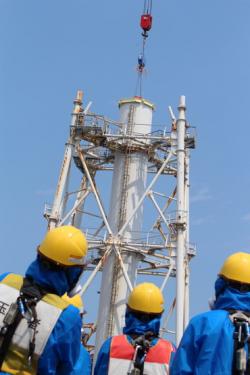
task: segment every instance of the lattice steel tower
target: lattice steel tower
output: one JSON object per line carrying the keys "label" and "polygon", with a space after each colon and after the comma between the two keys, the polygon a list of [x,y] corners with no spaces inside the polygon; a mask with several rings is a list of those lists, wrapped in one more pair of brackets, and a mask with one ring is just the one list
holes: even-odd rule
{"label": "lattice steel tower", "polygon": [[[90,273],[88,279],[83,286],[82,293],[88,288],[98,271],[102,271],[102,279],[100,287],[99,309],[95,344],[97,351],[104,339],[111,335],[122,332],[127,297],[140,275],[151,280],[154,275],[163,291],[171,278],[176,280],[176,289],[172,290],[173,298],[166,313],[165,324],[169,323],[169,316],[175,311],[176,324],[175,335],[178,344],[188,319],[189,301],[189,261],[195,253],[195,248],[189,243],[189,163],[190,149],[195,148],[195,139],[193,129],[188,125],[185,115],[186,108],[184,95],[180,97],[177,120],[169,106],[171,120],[169,130],[161,126],[157,131],[151,120],[155,105],[139,96],[119,101],[120,121],[110,120],[103,116],[90,112],[90,104],[84,110],[82,102],[82,92],[78,90],[74,105],[69,137],[66,147],[53,205],[50,209],[46,208],[45,215],[50,229],[67,223],[81,228],[87,235],[89,244],[88,269]],[[81,172],[77,190],[69,190],[71,176],[70,172],[72,161]],[[107,195],[107,186],[110,191],[110,204],[103,204],[102,191]],[[96,228],[87,228],[90,215],[96,222]],[[112,180],[109,187],[106,179],[107,171],[112,171]],[[90,199],[90,211],[85,210]],[[162,332],[168,331],[168,327],[164,326]],[[97,206],[100,213],[94,212]],[[101,183],[98,175],[102,176]]]}

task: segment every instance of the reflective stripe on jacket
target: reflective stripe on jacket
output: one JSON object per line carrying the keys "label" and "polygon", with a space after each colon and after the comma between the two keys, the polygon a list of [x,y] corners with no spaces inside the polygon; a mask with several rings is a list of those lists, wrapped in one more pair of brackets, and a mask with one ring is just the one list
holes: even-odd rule
{"label": "reflective stripe on jacket", "polygon": [[[49,338],[56,324],[61,313],[68,305],[68,304],[59,297],[53,294],[47,294],[36,304],[36,309],[38,321],[37,327],[28,326],[28,323],[26,319],[22,319],[17,328],[12,338],[10,346],[5,359],[2,365],[1,370],[10,374],[18,374],[22,373],[22,375],[35,374],[37,373],[37,369],[38,361],[43,352]],[[23,283],[23,279],[21,275],[8,274],[0,283],[0,328],[2,327],[4,318],[8,311],[10,305],[16,301]],[[30,366],[27,361],[30,338],[34,329],[36,329],[36,342],[32,363]]]}
{"label": "reflective stripe on jacket", "polygon": [[[115,375],[119,373],[119,375],[126,375],[132,371],[133,367],[133,359],[135,351],[134,346],[130,343],[125,335],[121,335],[119,336],[115,336],[112,338],[110,352],[109,370],[108,373],[110,375]],[[150,348],[146,356],[144,366],[144,373],[148,375],[164,375],[169,374],[169,365],[171,353],[175,350],[171,343],[163,339],[159,339],[156,344]]]}

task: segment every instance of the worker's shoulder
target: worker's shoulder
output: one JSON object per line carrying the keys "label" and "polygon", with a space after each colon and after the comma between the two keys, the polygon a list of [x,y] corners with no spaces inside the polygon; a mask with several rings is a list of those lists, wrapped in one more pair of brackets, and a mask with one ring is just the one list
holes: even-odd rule
{"label": "worker's shoulder", "polygon": [[11,272],[6,272],[0,275],[0,282],[4,282],[3,281],[10,286],[17,288],[20,286],[23,280],[23,276],[19,275],[20,274],[15,274]]}
{"label": "worker's shoulder", "polygon": [[158,346],[156,347],[160,348],[169,353],[170,352],[175,352],[176,350],[176,346],[170,341],[166,339],[162,338],[158,338],[158,340],[154,342],[153,346]]}
{"label": "worker's shoulder", "polygon": [[159,338],[158,343],[160,343],[170,348],[175,348],[175,346],[172,342],[168,340],[163,338]]}
{"label": "worker's shoulder", "polygon": [[102,344],[100,351],[102,353],[109,353],[112,342],[112,340],[117,337],[119,336],[111,336],[107,338]]}
{"label": "worker's shoulder", "polygon": [[70,305],[64,309],[61,313],[55,326],[53,332],[54,337],[58,340],[63,340],[61,339],[68,341],[68,340],[73,338],[74,337],[77,341],[78,337],[78,334],[80,334],[82,323],[78,309],[71,305]]}
{"label": "worker's shoulder", "polygon": [[81,319],[79,311],[76,307],[72,305],[68,305],[62,312],[60,316],[60,320],[67,324],[68,328],[72,327],[78,324],[81,325]]}
{"label": "worker's shoulder", "polygon": [[190,325],[193,326],[202,325],[206,324],[207,325],[211,324],[213,327],[217,321],[218,324],[228,318],[228,312],[225,310],[218,310],[214,309],[216,310],[211,310],[194,316],[190,321]]}
{"label": "worker's shoulder", "polygon": [[12,273],[9,272],[6,272],[0,275],[0,282],[4,280],[3,279],[7,278],[5,277]]}

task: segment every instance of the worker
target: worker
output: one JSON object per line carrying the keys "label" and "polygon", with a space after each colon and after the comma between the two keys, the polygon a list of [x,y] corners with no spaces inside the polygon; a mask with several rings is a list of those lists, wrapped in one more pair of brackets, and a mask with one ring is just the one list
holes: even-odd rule
{"label": "worker", "polygon": [[0,279],[0,368],[1,374],[21,374],[25,375],[34,374],[43,375],[54,374],[58,375],[67,374],[75,375],[88,373],[85,369],[84,358],[81,353],[81,319],[78,310],[61,298],[64,294],[72,292],[78,282],[84,267],[84,258],[87,252],[87,241],[81,230],[71,226],[61,226],[48,232],[42,242],[37,249],[38,253],[36,260],[31,263],[26,272],[24,277],[11,273],[2,275]]}
{"label": "worker", "polygon": [[98,354],[97,361],[95,366],[94,375],[109,375],[146,374],[150,375],[165,374],[169,374],[169,365],[172,359],[175,348],[169,341],[159,338],[160,321],[163,311],[164,300],[162,293],[158,287],[151,283],[142,283],[135,287],[129,296],[125,316],[125,326],[123,329],[123,335],[114,336],[107,339],[103,344]]}
{"label": "worker", "polygon": [[138,59],[138,67],[137,65],[138,72],[143,73],[145,66],[145,62],[143,54],[139,54]]}
{"label": "worker", "polygon": [[[82,299],[79,293],[78,293],[71,297],[70,297],[66,294],[63,295],[63,300],[70,304],[74,306],[78,309],[82,322],[82,327],[81,332],[83,332],[83,323],[84,307]],[[86,348],[82,345],[81,348],[80,362],[75,365],[74,370],[80,366],[81,366],[82,361],[83,359],[84,365],[84,375],[91,375],[91,358],[89,353]],[[81,337],[81,343],[82,341],[82,335]]]}
{"label": "worker", "polygon": [[215,285],[215,299],[212,305],[212,310],[198,315],[192,318],[184,334],[179,346],[171,368],[171,375],[188,374],[200,375],[207,374],[221,374],[225,375],[234,374],[250,374],[250,364],[247,355],[249,343],[250,289],[250,253],[238,252],[229,256],[225,261],[218,275]]}

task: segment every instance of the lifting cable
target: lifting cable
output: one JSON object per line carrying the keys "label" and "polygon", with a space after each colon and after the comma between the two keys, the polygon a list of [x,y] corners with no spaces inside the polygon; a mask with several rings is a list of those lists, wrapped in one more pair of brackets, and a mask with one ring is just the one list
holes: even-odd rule
{"label": "lifting cable", "polygon": [[136,88],[136,95],[139,87],[139,95],[141,98],[142,94],[142,77],[145,70],[145,48],[146,40],[148,36],[148,32],[149,32],[152,26],[152,0],[144,0],[143,14],[141,16],[140,22],[140,26],[143,30],[142,34],[141,34],[143,38],[142,43],[142,47],[141,51],[138,56],[137,70],[138,74]]}

